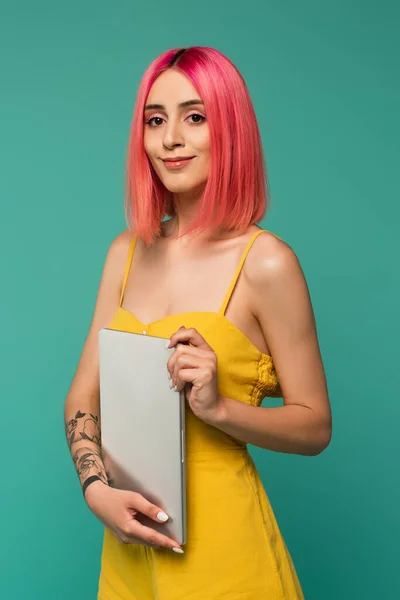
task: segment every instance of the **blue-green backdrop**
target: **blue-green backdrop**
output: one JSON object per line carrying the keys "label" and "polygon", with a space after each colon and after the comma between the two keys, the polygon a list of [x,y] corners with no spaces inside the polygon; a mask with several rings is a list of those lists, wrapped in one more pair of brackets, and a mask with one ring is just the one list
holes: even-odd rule
{"label": "blue-green backdrop", "polygon": [[399,4],[394,1],[345,0],[211,1],[179,3],[90,0],[0,2],[0,42],[1,360],[1,452],[3,471],[1,499],[0,596],[9,600],[95,599],[103,529],[83,501],[63,433],[63,404],[89,325],[104,258],[111,239],[125,227],[123,212],[125,150],[135,96],[144,69],[160,52],[175,46],[210,45],[226,53],[243,72],[255,105],[264,144],[273,200],[262,226],[280,235],[296,250],[306,275],[314,304],[332,404],[334,430],[330,447],[318,457],[293,456],[252,449],[308,600],[394,600],[400,597],[398,567],[400,526],[399,443],[399,204]]}

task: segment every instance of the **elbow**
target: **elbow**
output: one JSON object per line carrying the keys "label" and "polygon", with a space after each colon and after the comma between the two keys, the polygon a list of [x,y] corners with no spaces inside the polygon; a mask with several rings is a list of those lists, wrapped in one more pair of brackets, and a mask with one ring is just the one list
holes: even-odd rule
{"label": "elbow", "polygon": [[324,430],[319,437],[318,442],[315,446],[314,451],[312,455],[315,456],[321,454],[329,445],[331,440],[332,432],[331,428]]}
{"label": "elbow", "polygon": [[319,424],[318,429],[317,427],[315,438],[312,444],[308,447],[308,450],[305,454],[309,456],[316,456],[322,453],[329,445],[331,440],[332,434],[332,426],[331,422],[327,423]]}
{"label": "elbow", "polygon": [[311,456],[316,456],[322,453],[328,446],[330,442],[330,437],[329,439],[321,443],[315,445],[312,450],[308,455]]}

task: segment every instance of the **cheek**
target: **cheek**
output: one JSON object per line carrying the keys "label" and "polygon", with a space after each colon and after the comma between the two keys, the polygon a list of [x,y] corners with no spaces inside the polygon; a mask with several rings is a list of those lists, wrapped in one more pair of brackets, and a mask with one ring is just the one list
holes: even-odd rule
{"label": "cheek", "polygon": [[209,134],[208,130],[204,130],[200,136],[199,135],[198,143],[198,147],[204,154],[209,153],[210,149],[210,145]]}
{"label": "cheek", "polygon": [[153,153],[154,144],[152,144],[152,142],[151,138],[147,135],[145,134],[143,139],[144,149],[149,158],[151,158]]}
{"label": "cheek", "polygon": [[158,157],[156,146],[153,140],[151,140],[144,138],[144,149],[148,159],[151,164],[156,170],[157,172],[158,166],[157,155]]}

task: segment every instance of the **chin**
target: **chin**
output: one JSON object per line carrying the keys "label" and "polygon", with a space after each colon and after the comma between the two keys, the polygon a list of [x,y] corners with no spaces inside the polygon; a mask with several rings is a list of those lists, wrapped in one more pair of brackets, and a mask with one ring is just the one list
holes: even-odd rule
{"label": "chin", "polygon": [[204,189],[206,182],[202,181],[190,181],[186,180],[178,181],[179,180],[172,181],[169,179],[165,179],[161,181],[165,187],[169,192],[178,194],[187,193],[197,189]]}
{"label": "chin", "polygon": [[171,185],[164,184],[166,189],[171,193],[178,194],[186,193],[192,191],[194,188],[194,186],[186,185],[171,184]]}

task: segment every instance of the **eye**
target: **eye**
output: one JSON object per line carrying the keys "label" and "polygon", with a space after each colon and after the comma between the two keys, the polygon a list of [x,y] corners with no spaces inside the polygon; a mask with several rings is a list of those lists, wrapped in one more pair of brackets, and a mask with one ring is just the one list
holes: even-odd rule
{"label": "eye", "polygon": [[161,117],[155,116],[157,117],[152,117],[145,122],[146,124],[152,127],[155,127],[160,126],[163,120]]}
{"label": "eye", "polygon": [[197,124],[202,122],[205,121],[205,117],[202,115],[197,113],[193,113],[186,118],[189,119],[195,119],[191,122],[194,124]]}

